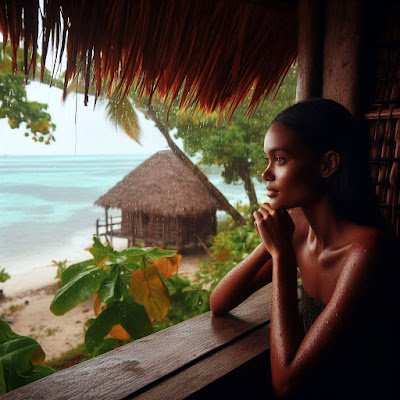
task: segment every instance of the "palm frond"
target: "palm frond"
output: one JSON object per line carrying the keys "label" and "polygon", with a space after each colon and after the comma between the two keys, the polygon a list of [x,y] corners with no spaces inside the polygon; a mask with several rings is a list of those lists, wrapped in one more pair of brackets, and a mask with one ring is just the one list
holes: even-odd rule
{"label": "palm frond", "polygon": [[135,141],[140,144],[140,135],[141,133],[139,124],[137,114],[131,102],[127,96],[121,99],[115,96],[114,97],[109,98],[106,107],[107,116],[109,120],[113,122],[125,132],[129,137]]}

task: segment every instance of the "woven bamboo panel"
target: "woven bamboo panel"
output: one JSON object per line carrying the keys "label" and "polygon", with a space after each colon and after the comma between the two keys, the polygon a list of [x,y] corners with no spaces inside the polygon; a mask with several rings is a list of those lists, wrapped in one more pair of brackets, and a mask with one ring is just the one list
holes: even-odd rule
{"label": "woven bamboo panel", "polygon": [[385,18],[385,25],[386,29],[382,31],[382,35],[379,41],[379,55],[376,78],[376,82],[370,108],[365,117],[368,123],[371,143],[370,154],[371,169],[372,177],[376,185],[376,191],[382,213],[386,220],[393,228],[397,236],[400,237],[400,113],[400,4],[396,3],[387,8]]}

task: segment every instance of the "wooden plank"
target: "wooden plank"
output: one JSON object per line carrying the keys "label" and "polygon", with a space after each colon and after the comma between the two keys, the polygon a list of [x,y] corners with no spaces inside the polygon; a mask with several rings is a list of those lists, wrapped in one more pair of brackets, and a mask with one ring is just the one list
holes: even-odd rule
{"label": "wooden plank", "polygon": [[155,399],[164,400],[176,400],[183,399],[193,394],[262,353],[269,350],[270,336],[270,326],[266,325],[245,336],[239,340],[230,345],[184,369],[180,372],[165,380],[151,387],[146,391],[130,397],[139,400],[151,400]]}
{"label": "wooden plank", "polygon": [[[225,317],[212,317],[210,312],[198,316],[167,329],[128,344],[122,347],[28,385],[4,395],[4,400],[11,399],[15,400],[26,399],[56,400],[61,399],[81,400],[84,392],[86,399],[121,399],[138,392],[148,385],[193,363],[208,354],[212,354],[233,342],[239,337],[264,325],[270,319],[271,285],[261,289]],[[188,387],[193,382],[187,382]]]}

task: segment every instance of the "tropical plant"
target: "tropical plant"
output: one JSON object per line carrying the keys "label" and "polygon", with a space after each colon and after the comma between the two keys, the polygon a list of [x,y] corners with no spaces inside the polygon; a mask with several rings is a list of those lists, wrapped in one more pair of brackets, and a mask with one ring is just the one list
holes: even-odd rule
{"label": "tropical plant", "polygon": [[[33,101],[28,101],[25,85],[29,83],[24,73],[19,72],[13,75],[11,71],[11,65],[12,61],[11,52],[11,47],[8,43],[4,52],[0,52],[0,118],[7,118],[11,129],[19,128],[21,124],[25,124],[26,131],[25,136],[31,136],[35,142],[42,142],[48,144],[55,139],[52,133],[55,129],[55,125],[51,120],[50,114],[46,112],[47,108],[47,104]],[[17,54],[17,65],[23,70],[23,55],[21,49]]]}
{"label": "tropical plant", "polygon": [[0,318],[0,395],[52,374],[56,370],[41,365],[46,357],[43,350],[37,341],[32,338],[19,335],[12,331],[8,323]]}
{"label": "tropical plant", "polygon": [[9,278],[10,280],[10,276],[5,270],[5,268],[1,268],[0,271],[0,282],[4,282],[8,280]]}
{"label": "tropical plant", "polygon": [[62,274],[67,267],[67,260],[59,261],[52,260],[52,265],[50,266],[57,267],[57,271],[55,279],[57,279],[59,282],[59,286],[61,286],[61,280]]}
{"label": "tropical plant", "polygon": [[206,284],[209,287],[211,292],[226,274],[234,267],[247,257],[261,242],[261,240],[252,225],[239,226],[229,231],[222,231],[210,239],[210,251],[208,260],[201,260],[200,266],[200,270],[195,274],[198,282],[203,288]]}
{"label": "tropical plant", "polygon": [[[98,239],[93,238],[93,245],[90,249],[93,258],[70,266],[61,273],[61,286],[55,296],[49,309],[56,315],[63,315],[80,303],[84,302],[94,296],[94,310],[96,318],[88,320],[85,336],[85,350],[91,356],[98,355],[124,343],[144,336],[189,317],[200,311],[208,309],[208,293],[197,287],[191,288],[188,280],[177,275],[182,256],[173,251],[168,251],[157,248],[142,248],[132,247],[119,252],[108,246],[103,245]],[[171,304],[173,313],[170,319],[166,319]],[[188,299],[187,305],[180,304]]]}

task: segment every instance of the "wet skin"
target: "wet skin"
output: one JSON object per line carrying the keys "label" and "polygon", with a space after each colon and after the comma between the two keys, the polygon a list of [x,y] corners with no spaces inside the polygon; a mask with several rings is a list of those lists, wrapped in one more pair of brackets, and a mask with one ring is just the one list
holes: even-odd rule
{"label": "wet skin", "polygon": [[[262,176],[265,180],[269,199],[254,215],[256,229],[262,240],[261,245],[246,259],[231,271],[220,283],[211,296],[210,304],[213,315],[222,315],[236,306],[256,290],[272,281],[271,328],[271,365],[273,386],[278,396],[292,393],[310,377],[325,365],[335,351],[338,341],[344,349],[347,344],[353,343],[356,329],[360,322],[372,318],[368,313],[371,302],[379,302],[381,292],[390,289],[388,281],[376,279],[378,268],[390,250],[384,233],[374,228],[364,227],[338,217],[331,206],[329,197],[322,192],[320,182],[336,172],[340,163],[340,155],[331,150],[318,160],[313,159],[308,149],[299,142],[289,127],[274,123],[265,136],[264,150],[269,163]],[[297,304],[297,267],[300,272],[304,289],[310,295],[327,306],[304,336]],[[384,353],[379,362],[385,362]],[[289,215],[286,209],[293,209]],[[365,342],[374,339],[366,337]]]}

